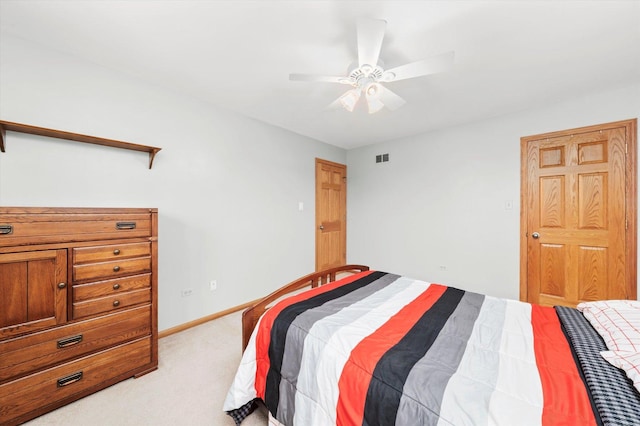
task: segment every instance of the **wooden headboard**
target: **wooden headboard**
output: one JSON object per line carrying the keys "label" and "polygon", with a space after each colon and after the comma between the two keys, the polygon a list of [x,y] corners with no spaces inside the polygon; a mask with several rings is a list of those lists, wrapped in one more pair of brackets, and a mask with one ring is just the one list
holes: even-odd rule
{"label": "wooden headboard", "polygon": [[261,299],[244,311],[242,317],[242,347],[243,353],[248,343],[251,335],[260,317],[275,301],[288,294],[307,287],[313,288],[335,281],[337,276],[341,274],[352,274],[370,270],[368,266],[360,265],[345,265],[309,274],[294,281],[278,289],[267,296]]}

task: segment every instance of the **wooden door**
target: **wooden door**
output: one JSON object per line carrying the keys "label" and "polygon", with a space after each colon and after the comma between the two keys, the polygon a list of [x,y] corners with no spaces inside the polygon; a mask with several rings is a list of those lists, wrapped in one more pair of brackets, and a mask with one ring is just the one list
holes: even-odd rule
{"label": "wooden door", "polygon": [[320,159],[316,159],[316,270],[318,271],[346,264],[346,166]]}
{"label": "wooden door", "polygon": [[583,301],[610,299],[636,299],[636,120],[632,120],[521,138],[522,167],[521,266],[521,299],[533,303],[574,306]]}
{"label": "wooden door", "polygon": [[67,289],[66,280],[67,274],[66,249],[0,254],[0,338],[5,337],[59,324],[65,322],[67,317]]}

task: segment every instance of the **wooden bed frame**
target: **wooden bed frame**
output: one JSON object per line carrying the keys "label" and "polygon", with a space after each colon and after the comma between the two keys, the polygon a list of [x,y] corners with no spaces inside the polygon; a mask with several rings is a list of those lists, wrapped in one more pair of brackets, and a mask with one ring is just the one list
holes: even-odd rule
{"label": "wooden bed frame", "polygon": [[288,294],[309,286],[313,288],[332,282],[336,281],[336,276],[340,274],[353,274],[369,270],[369,266],[359,265],[344,265],[321,271],[312,273],[298,279],[276,290],[267,296],[257,301],[243,312],[242,319],[242,352],[247,347],[250,337],[259,319],[262,315],[275,301]]}

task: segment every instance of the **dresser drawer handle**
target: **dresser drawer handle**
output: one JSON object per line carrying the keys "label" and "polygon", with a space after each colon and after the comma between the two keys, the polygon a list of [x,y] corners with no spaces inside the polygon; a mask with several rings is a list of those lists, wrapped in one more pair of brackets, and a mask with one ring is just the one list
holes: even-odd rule
{"label": "dresser drawer handle", "polygon": [[71,384],[77,382],[82,379],[83,375],[82,371],[78,372],[70,375],[66,377],[61,378],[57,380],[57,386],[59,387],[63,387]]}
{"label": "dresser drawer handle", "polygon": [[120,254],[120,250],[119,249],[115,249],[114,251],[113,249],[113,253],[114,255],[118,255]]}
{"label": "dresser drawer handle", "polygon": [[116,300],[114,302],[113,300],[113,305],[114,307],[118,307],[120,305],[120,301]]}
{"label": "dresser drawer handle", "polygon": [[117,283],[113,285],[113,289],[116,290],[120,289],[120,284],[117,284]]}
{"label": "dresser drawer handle", "polygon": [[59,349],[75,345],[79,343],[83,340],[83,335],[77,335],[71,337],[62,339],[57,341],[57,346]]}
{"label": "dresser drawer handle", "polygon": [[121,230],[131,230],[136,228],[136,222],[117,222],[116,225],[116,229]]}
{"label": "dresser drawer handle", "polygon": [[120,269],[120,266],[114,266],[113,269],[114,272],[116,272],[120,271],[121,267]]}
{"label": "dresser drawer handle", "polygon": [[4,235],[13,233],[13,229],[12,225],[0,225],[0,235]]}

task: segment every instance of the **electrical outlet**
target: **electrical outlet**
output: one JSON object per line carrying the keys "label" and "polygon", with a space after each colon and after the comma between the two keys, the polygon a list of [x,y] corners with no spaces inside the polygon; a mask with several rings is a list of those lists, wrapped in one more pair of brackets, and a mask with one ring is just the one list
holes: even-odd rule
{"label": "electrical outlet", "polygon": [[191,288],[186,288],[181,291],[181,296],[183,297],[187,297],[192,295],[193,291],[193,289]]}
{"label": "electrical outlet", "polygon": [[210,291],[214,291],[217,290],[217,280],[211,280],[210,283]]}

